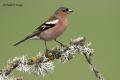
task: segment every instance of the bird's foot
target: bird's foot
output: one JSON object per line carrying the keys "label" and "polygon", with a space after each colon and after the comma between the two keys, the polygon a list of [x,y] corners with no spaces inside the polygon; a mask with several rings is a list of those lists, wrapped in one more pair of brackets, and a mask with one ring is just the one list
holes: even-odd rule
{"label": "bird's foot", "polygon": [[55,39],[55,42],[59,43],[61,47],[66,47],[68,46],[60,42]]}
{"label": "bird's foot", "polygon": [[46,58],[50,50],[48,49],[47,50],[46,48],[45,53]]}
{"label": "bird's foot", "polygon": [[60,44],[60,47],[64,48],[68,50],[69,50],[69,46],[64,44]]}
{"label": "bird's foot", "polygon": [[67,45],[60,43],[60,46],[63,47],[67,47]]}
{"label": "bird's foot", "polygon": [[46,52],[49,52],[51,50],[47,49],[46,48]]}

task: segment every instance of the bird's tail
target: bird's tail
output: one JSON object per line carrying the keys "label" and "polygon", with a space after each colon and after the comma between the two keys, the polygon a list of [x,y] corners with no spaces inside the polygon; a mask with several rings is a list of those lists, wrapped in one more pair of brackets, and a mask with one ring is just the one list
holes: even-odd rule
{"label": "bird's tail", "polygon": [[35,33],[31,35],[28,36],[22,40],[14,44],[13,46],[15,46],[31,38],[39,34],[40,34],[40,32],[36,32],[38,33]]}
{"label": "bird's tail", "polygon": [[26,37],[26,38],[14,44],[13,46],[15,46],[29,39],[31,37]]}

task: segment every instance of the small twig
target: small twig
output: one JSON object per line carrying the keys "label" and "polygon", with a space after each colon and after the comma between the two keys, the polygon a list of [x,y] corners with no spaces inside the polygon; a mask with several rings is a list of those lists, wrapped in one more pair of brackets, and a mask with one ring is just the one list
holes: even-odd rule
{"label": "small twig", "polygon": [[91,56],[89,57],[84,53],[85,58],[90,66],[90,68],[94,71],[95,77],[96,75],[97,80],[104,80],[103,76],[101,74],[95,66],[93,62],[92,61]]}
{"label": "small twig", "polygon": [[[84,51],[82,52],[85,57],[86,60],[90,66],[91,69],[94,73],[97,79],[98,80],[104,80],[103,76],[102,75],[99,71],[95,66],[95,65],[92,60],[92,52],[90,51]],[[86,41],[84,40],[81,41],[82,44],[80,44],[84,49],[86,46],[85,47]]]}

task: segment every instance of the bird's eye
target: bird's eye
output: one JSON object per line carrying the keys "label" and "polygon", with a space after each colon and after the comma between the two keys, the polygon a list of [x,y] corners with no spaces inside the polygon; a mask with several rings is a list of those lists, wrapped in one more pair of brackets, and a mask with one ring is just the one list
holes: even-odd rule
{"label": "bird's eye", "polygon": [[66,10],[61,10],[64,12],[66,12]]}
{"label": "bird's eye", "polygon": [[68,7],[67,9],[66,7],[66,11],[69,11]]}
{"label": "bird's eye", "polygon": [[65,12],[68,12],[70,10],[67,8],[61,11]]}

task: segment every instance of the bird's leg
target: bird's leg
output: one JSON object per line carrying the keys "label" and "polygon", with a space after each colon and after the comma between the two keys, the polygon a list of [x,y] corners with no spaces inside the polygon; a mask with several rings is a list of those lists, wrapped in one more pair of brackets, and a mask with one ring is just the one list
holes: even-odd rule
{"label": "bird's leg", "polygon": [[58,43],[62,46],[66,46],[64,44],[55,39],[54,41]]}
{"label": "bird's leg", "polygon": [[49,50],[48,50],[46,41],[44,41],[45,43],[45,50],[46,48],[45,57],[47,57],[48,59],[49,55]]}
{"label": "bird's leg", "polygon": [[66,45],[65,45],[57,40],[55,40],[57,39],[53,40],[61,45],[61,47],[66,47],[64,48],[68,49],[70,48]]}
{"label": "bird's leg", "polygon": [[47,53],[49,51],[47,47],[46,41],[43,42],[45,42],[45,47]]}

